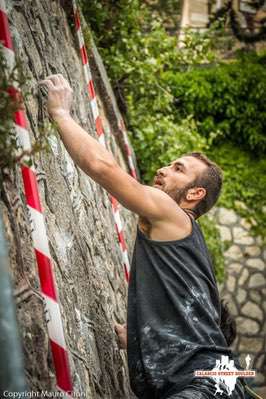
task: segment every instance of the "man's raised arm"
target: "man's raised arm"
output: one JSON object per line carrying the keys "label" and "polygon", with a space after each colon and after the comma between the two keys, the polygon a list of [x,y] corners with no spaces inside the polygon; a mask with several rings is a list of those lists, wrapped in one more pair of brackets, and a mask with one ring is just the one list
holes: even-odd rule
{"label": "man's raised arm", "polygon": [[[62,75],[52,75],[39,83],[47,85],[48,91],[48,111],[50,115],[56,123],[63,142],[70,155],[76,164],[89,176],[103,187],[119,201],[124,206],[130,210],[146,218],[151,221],[165,219],[172,207],[174,212],[178,212],[179,208],[171,198],[166,194],[158,189],[141,184],[134,179],[119,166],[111,153],[107,150],[76,123],[70,115],[70,111],[72,100],[72,90],[67,82]],[[183,213],[180,208],[181,218]]]}

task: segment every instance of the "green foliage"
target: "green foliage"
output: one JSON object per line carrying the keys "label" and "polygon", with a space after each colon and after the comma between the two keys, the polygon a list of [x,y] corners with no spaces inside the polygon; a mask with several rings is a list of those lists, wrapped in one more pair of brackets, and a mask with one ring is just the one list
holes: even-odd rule
{"label": "green foliage", "polygon": [[229,242],[222,242],[220,238],[220,234],[218,229],[215,224],[215,222],[210,219],[207,215],[202,215],[199,220],[199,223],[202,229],[204,236],[207,237],[207,243],[209,251],[213,262],[215,274],[218,282],[222,282],[224,278],[224,258],[223,253],[227,250],[229,246]]}
{"label": "green foliage", "polygon": [[177,118],[193,115],[196,121],[200,134],[208,138],[211,144],[217,144],[227,141],[231,141],[245,149],[253,151],[260,155],[266,152],[266,138],[265,134],[266,124],[266,71],[264,58],[252,55],[238,60],[230,64],[222,64],[202,69],[195,69],[181,73],[169,71],[164,74],[164,78],[169,86],[177,105],[176,110]]}
{"label": "green foliage", "polygon": [[137,114],[139,109],[136,109],[136,116],[131,126],[134,132],[133,141],[135,151],[139,168],[142,172],[142,177],[147,183],[151,181],[154,176],[157,169],[162,166],[177,158],[183,154],[192,151],[200,151],[206,147],[205,140],[197,132],[195,122],[190,118],[185,119],[179,124],[175,123],[171,115],[166,116],[159,113],[154,115],[146,114]]}
{"label": "green foliage", "polygon": [[[212,159],[218,163],[222,168],[224,172],[224,179],[225,181],[222,195],[218,203],[225,207],[235,209],[241,215],[247,219],[250,223],[254,234],[265,238],[266,224],[266,214],[265,210],[266,204],[266,194],[265,190],[266,184],[266,157],[260,159],[256,157],[250,152],[242,150],[231,143],[225,143],[218,147],[213,147],[209,152]],[[244,203],[246,207],[239,205],[239,202]]]}
{"label": "green foliage", "polygon": [[[244,201],[249,208],[244,214],[258,220],[262,217],[256,203],[265,204],[263,189],[259,190],[255,184],[265,185],[265,162],[261,160],[256,165],[249,152],[238,149],[239,144],[249,151],[254,149],[259,153],[265,151],[266,142],[263,133],[265,126],[265,72],[263,68],[263,59],[253,55],[230,64],[217,64],[216,40],[218,35],[214,32],[199,34],[188,31],[183,36],[183,46],[178,48],[176,36],[170,36],[164,28],[165,14],[160,19],[160,7],[156,7],[156,13],[152,12],[146,4],[137,0],[122,0],[118,2],[93,0],[89,2],[82,0],[81,2],[85,17],[95,35],[95,39],[104,61],[121,109],[125,117],[143,180],[149,182],[158,168],[185,153],[194,150],[207,152],[211,159],[216,160],[224,170],[225,177],[224,192],[219,203],[227,207],[236,207],[235,200]],[[218,231],[208,217],[204,216],[200,220],[213,259],[217,277],[220,282],[223,277],[225,243],[221,243]]]}

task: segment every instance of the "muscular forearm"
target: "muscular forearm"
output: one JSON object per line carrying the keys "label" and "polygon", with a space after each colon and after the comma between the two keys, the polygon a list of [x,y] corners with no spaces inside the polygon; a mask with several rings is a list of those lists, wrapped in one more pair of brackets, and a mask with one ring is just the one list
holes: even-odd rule
{"label": "muscular forearm", "polygon": [[69,116],[55,116],[54,119],[56,123],[63,142],[67,150],[74,161],[83,171],[97,181],[97,176],[102,174],[107,169],[116,164],[115,160],[110,152],[109,152],[96,140],[92,137]]}

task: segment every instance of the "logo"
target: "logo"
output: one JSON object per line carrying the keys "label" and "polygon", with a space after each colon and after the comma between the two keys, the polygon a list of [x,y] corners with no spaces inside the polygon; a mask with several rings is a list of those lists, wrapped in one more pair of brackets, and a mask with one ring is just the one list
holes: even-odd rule
{"label": "logo", "polygon": [[249,369],[250,365],[251,358],[248,354],[245,359],[246,363],[246,370],[238,370],[234,364],[234,360],[230,360],[228,356],[222,356],[220,360],[216,360],[216,366],[211,370],[198,370],[194,372],[194,376],[203,378],[210,377],[214,379],[216,391],[214,395],[226,393],[229,397],[235,388],[236,383],[238,377],[243,377],[248,378],[255,377],[255,370]]}

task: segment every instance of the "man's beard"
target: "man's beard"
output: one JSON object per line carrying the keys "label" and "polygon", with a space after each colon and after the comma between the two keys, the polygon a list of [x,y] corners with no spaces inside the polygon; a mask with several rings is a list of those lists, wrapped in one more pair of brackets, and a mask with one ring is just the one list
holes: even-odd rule
{"label": "man's beard", "polygon": [[165,191],[179,206],[181,202],[184,198],[185,199],[187,192],[191,186],[191,184],[189,184],[181,189],[177,189],[169,191]]}
{"label": "man's beard", "polygon": [[170,196],[179,206],[181,202],[181,201],[185,199],[186,199],[186,195],[189,189],[195,187],[196,183],[195,179],[194,181],[188,184],[184,187],[179,189],[168,190],[162,186],[160,189]]}
{"label": "man's beard", "polygon": [[182,189],[177,189],[175,192],[175,197],[174,199],[177,204],[180,205],[181,201],[186,198],[186,194],[187,194],[189,188],[187,187],[186,187]]}

